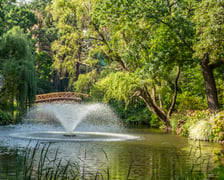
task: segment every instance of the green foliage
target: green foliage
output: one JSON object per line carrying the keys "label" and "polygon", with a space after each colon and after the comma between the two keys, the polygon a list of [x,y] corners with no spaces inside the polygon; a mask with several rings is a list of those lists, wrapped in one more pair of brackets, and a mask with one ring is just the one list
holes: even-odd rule
{"label": "green foliage", "polygon": [[[163,125],[161,121],[160,121],[156,115],[151,113],[151,119],[149,123],[150,125],[150,127],[154,128],[158,128],[163,127]],[[147,113],[145,112],[143,111],[143,113]],[[145,110],[146,112],[146,109]]]}
{"label": "green foliage", "polygon": [[12,123],[12,118],[10,114],[6,112],[5,112],[0,109],[0,125],[7,125],[11,123]]}
{"label": "green foliage", "polygon": [[4,29],[5,14],[3,5],[3,1],[1,0],[0,3],[0,38],[3,33]]}
{"label": "green foliage", "polygon": [[48,93],[53,91],[53,85],[51,81],[52,81],[53,71],[52,66],[53,62],[51,57],[48,53],[44,52],[39,52],[35,57],[35,63],[36,73],[38,78],[37,80],[37,84],[38,90],[37,88],[37,93]]}
{"label": "green foliage", "polygon": [[33,12],[27,8],[23,6],[21,7],[19,7],[15,5],[13,7],[12,4],[10,7],[7,6],[8,9],[9,7],[8,11],[5,18],[6,18],[6,24],[7,30],[11,29],[15,26],[19,26],[25,32],[26,32],[30,31],[33,25],[37,23],[37,20],[35,15],[34,12]]}
{"label": "green foliage", "polygon": [[224,58],[224,52],[223,54],[224,44],[223,40],[224,34],[224,28],[223,23],[224,13],[224,9],[223,2],[221,1],[207,0],[203,0],[197,5],[199,6],[196,12],[195,11],[195,16],[194,18],[195,20],[198,37],[194,47],[195,49],[195,56],[201,58],[203,57],[205,53],[209,53],[211,61],[211,63],[214,63]]}
{"label": "green foliage", "polygon": [[224,111],[223,111],[219,113],[214,117],[213,121],[214,121],[212,128],[212,131],[214,136],[214,140],[219,141],[223,141],[224,139]]}
{"label": "green foliage", "polygon": [[203,76],[201,71],[201,67],[197,64],[197,60],[195,60],[195,62],[191,64],[193,65],[188,66],[184,66],[182,70],[180,79],[179,84],[179,85],[181,92],[185,93],[186,92],[191,96],[199,97],[204,98],[205,98],[205,90]]}
{"label": "green foliage", "polygon": [[99,75],[97,71],[92,71],[90,72],[85,74],[85,75],[83,74],[79,75],[79,79],[75,82],[74,82],[73,86],[75,91],[85,93],[90,93],[91,90]]}
{"label": "green foliage", "polygon": [[[36,92],[36,81],[35,74],[33,57],[32,52],[31,45],[29,41],[18,27],[14,28],[3,35],[3,38],[1,43],[0,54],[1,71],[5,81],[4,85],[2,89],[1,95],[8,98],[5,102],[1,102],[1,108],[4,108],[4,104],[11,102],[11,106],[12,106],[14,106],[14,100],[16,100],[16,105],[19,112],[19,117],[26,111],[27,107],[31,105],[34,100]],[[12,107],[12,112],[14,108]]]}
{"label": "green foliage", "polygon": [[176,108],[179,112],[183,112],[187,110],[203,110],[207,108],[206,102],[204,98],[191,95],[189,91],[185,91],[179,95],[177,99],[177,108]]}
{"label": "green foliage", "polygon": [[44,52],[42,52],[38,53],[35,57],[35,64],[37,72],[37,74],[40,79],[46,79],[44,78],[49,79],[51,75],[52,77],[52,66],[53,62],[51,57],[48,53]]}
{"label": "green foliage", "polygon": [[216,81],[218,96],[220,108],[223,110],[224,108],[224,85],[223,87],[224,79],[224,65],[221,66],[215,69],[215,73]]}
{"label": "green foliage", "polygon": [[116,73],[111,73],[105,78],[100,81],[96,83],[97,88],[104,92],[104,100],[107,102],[111,99],[123,100],[128,104],[134,94],[133,94],[138,88],[139,81],[137,77],[130,73],[126,72],[118,72]]}
{"label": "green foliage", "polygon": [[37,19],[37,23],[33,26],[32,31],[33,36],[36,43],[36,49],[39,53],[42,52],[49,53],[47,54],[52,55],[51,43],[58,38],[58,30],[56,27],[56,25],[53,20],[53,16],[50,11],[49,9],[50,3],[51,5],[51,0],[40,0],[42,1],[37,0],[33,0],[29,2],[29,3],[26,7],[31,10],[35,13]]}
{"label": "green foliage", "polygon": [[65,87],[71,89],[74,82],[78,80],[80,74],[84,73],[89,72],[88,68],[91,68],[93,63],[88,64],[84,61],[88,61],[87,54],[89,50],[88,47],[91,42],[86,36],[86,30],[88,27],[88,12],[85,7],[85,2],[83,1],[55,0],[50,9],[55,23],[58,30],[59,38],[52,43],[52,49],[54,52],[53,58],[54,60],[54,68],[58,71],[61,78],[63,78],[67,74],[69,78],[69,87]]}
{"label": "green foliage", "polygon": [[[148,97],[144,97],[150,110],[160,116],[159,118],[164,118],[165,123],[168,116],[165,112],[173,112],[168,110],[174,107],[170,105],[175,101],[173,94],[175,89],[174,81],[177,76],[177,67],[181,67],[192,62],[192,50],[191,48],[194,37],[194,25],[186,15],[186,10],[190,4],[186,1],[181,1],[174,2],[175,6],[169,6],[168,1],[124,1],[126,2],[103,0],[99,0],[94,7],[94,10],[92,14],[93,22],[98,25],[101,37],[103,36],[104,45],[102,45],[102,52],[107,55],[107,60],[111,67],[115,69],[117,76],[109,74],[105,81],[101,80],[105,87],[108,86],[111,90],[106,89],[105,100],[109,98],[124,99],[126,103],[139,92],[147,90],[148,96],[152,96],[152,100]],[[129,80],[123,80],[121,76],[125,78],[128,73]],[[115,78],[115,83],[110,80]]]}
{"label": "green foliage", "polygon": [[173,129],[175,129],[178,134],[183,136],[187,136],[192,139],[199,140],[204,140],[211,141],[220,142],[224,141],[224,111],[219,112],[215,115],[211,114],[207,111],[197,110],[199,111],[190,110],[192,111],[186,111],[189,113],[185,114],[174,114],[171,119],[171,124]]}
{"label": "green foliage", "polygon": [[155,116],[150,112],[148,110],[143,101],[136,98],[133,99],[127,106],[124,101],[120,100],[121,101],[114,100],[110,100],[109,103],[110,105],[113,109],[124,122],[126,124],[132,126],[145,126],[157,128],[161,126],[161,123],[156,116]]}
{"label": "green foliage", "polygon": [[[210,132],[208,133],[206,132],[211,130],[211,128],[212,124],[209,119],[210,119],[210,115],[209,111],[205,110],[186,110],[183,114],[179,113],[178,114],[174,114],[171,119],[172,128],[175,130],[176,130],[177,134],[184,136],[189,136],[193,139],[202,140],[211,140],[212,136],[212,133]],[[208,134],[203,134],[203,133],[207,133]]]}
{"label": "green foliage", "polygon": [[[40,1],[34,0],[27,5],[18,6],[8,1],[0,1],[0,35],[16,25],[22,28],[27,33],[31,32],[36,43],[36,49],[38,53],[35,60],[38,88],[38,94],[53,91],[53,79],[58,91],[71,89],[82,92],[90,93],[93,99],[104,100],[108,102],[115,100],[126,104],[127,112],[131,113],[132,107],[141,100],[136,100],[146,88],[154,103],[166,114],[171,104],[175,87],[174,82],[177,72],[177,67],[181,68],[181,75],[178,82],[176,106],[174,110],[181,113],[187,110],[206,110],[204,81],[199,64],[199,59],[203,57],[205,53],[209,53],[211,60],[210,65],[223,60],[223,3],[219,1],[206,0],[200,1],[163,1],[159,0],[153,1],[144,0],[140,1],[130,0],[126,1],[108,0],[44,0]],[[17,39],[6,40],[11,43],[4,43],[6,35],[1,39],[0,48],[1,53],[0,70],[6,81],[1,93],[1,103],[10,106],[19,105],[25,98],[28,92],[33,92],[35,80],[31,72],[33,68],[33,61],[25,61],[21,59],[33,59],[32,54],[27,52],[26,47],[31,52],[34,45],[30,44],[23,46],[24,42],[19,37],[19,33]],[[219,67],[215,73],[220,106],[224,108],[223,80],[223,67]],[[157,121],[153,114],[152,118],[145,108],[140,108],[142,113],[127,117],[129,123],[138,119],[148,119]],[[18,82],[21,78],[30,83]],[[14,105],[11,101],[16,97],[17,101]],[[178,126],[178,121],[175,121],[173,126]],[[189,125],[184,125],[187,130]]]}
{"label": "green foliage", "polygon": [[223,39],[224,35],[223,23],[222,19],[224,18],[224,9],[222,1],[204,0],[198,3],[197,11],[196,9],[195,13],[194,20],[196,27],[197,38],[194,44],[194,56],[200,59],[206,90],[207,99],[208,107],[212,113],[213,112],[218,111],[219,108],[218,101],[216,83],[213,77],[214,75],[213,70],[223,64],[224,62],[223,60],[224,56],[223,50],[224,46]]}
{"label": "green foliage", "polygon": [[[60,85],[62,84],[56,72],[57,71],[53,69],[53,51],[51,47],[51,43],[57,39],[58,39],[58,30],[55,23],[53,19],[53,16],[50,10],[50,6],[52,2],[51,0],[31,0],[33,1],[29,1],[29,3],[25,5],[25,7],[35,13],[37,20],[36,24],[32,27],[31,33],[32,33],[33,40],[35,43],[35,49],[37,53],[36,57],[35,58],[35,66],[37,74],[37,93],[44,93],[51,92],[55,91],[56,88],[58,92],[62,89],[59,89]],[[64,90],[64,87],[61,88]]]}
{"label": "green foliage", "polygon": [[224,172],[223,174],[224,170],[224,165],[219,165],[218,167],[213,170],[214,174],[218,177],[215,179],[220,180],[224,179]]}

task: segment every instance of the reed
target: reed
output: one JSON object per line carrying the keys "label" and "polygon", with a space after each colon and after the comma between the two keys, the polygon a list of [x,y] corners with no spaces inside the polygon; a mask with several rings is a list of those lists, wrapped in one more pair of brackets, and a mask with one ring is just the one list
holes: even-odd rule
{"label": "reed", "polygon": [[[18,166],[16,172],[15,179],[22,180],[20,179],[27,180],[71,180],[83,180],[90,179],[101,180],[110,179],[109,165],[105,168],[100,169],[94,174],[88,171],[85,161],[87,156],[86,151],[84,157],[82,166],[75,162],[65,161],[58,157],[58,149],[50,160],[49,156],[50,152],[49,152],[51,144],[49,143],[45,144],[37,143],[34,148],[31,148],[29,143],[25,150],[25,154],[23,160],[23,164],[22,168]],[[107,153],[103,151],[107,160],[108,161]],[[5,179],[9,179],[7,173]]]}
{"label": "reed", "polygon": [[[32,149],[29,143],[25,150],[25,154],[23,160],[23,165],[17,167],[14,180],[70,180],[108,180],[113,179],[111,172],[112,171],[109,165],[109,158],[106,152],[102,150],[104,154],[105,158],[105,163],[100,166],[98,170],[94,173],[89,171],[88,166],[87,157],[88,155],[86,151],[84,153],[84,158],[80,159],[81,163],[62,160],[64,159],[59,158],[59,150],[54,151],[53,156],[50,149],[51,145],[50,143],[42,144],[44,143],[37,143]],[[173,180],[192,180],[197,179],[201,180],[206,179],[218,179],[217,173],[220,177],[220,170],[216,173],[210,169],[210,160],[202,157],[200,141],[198,147],[192,147],[189,152],[189,158],[192,158],[194,160],[190,169],[189,170],[178,168],[180,169],[175,172],[175,176],[172,177]],[[132,175],[134,166],[134,162],[132,160],[127,171],[126,177],[122,177],[127,180],[129,179],[133,179]],[[6,173],[3,179],[10,179],[10,175]],[[18,155],[18,162],[21,161],[21,156]],[[176,161],[180,160],[177,153]]]}

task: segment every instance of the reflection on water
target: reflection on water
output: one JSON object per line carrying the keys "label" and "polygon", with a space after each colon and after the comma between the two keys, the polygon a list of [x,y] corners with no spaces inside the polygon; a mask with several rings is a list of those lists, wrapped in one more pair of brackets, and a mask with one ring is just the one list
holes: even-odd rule
{"label": "reflection on water", "polygon": [[[139,136],[142,137],[138,140],[134,140],[113,142],[55,142],[51,144],[48,153],[48,158],[53,159],[56,152],[58,159],[62,158],[64,162],[68,161],[77,163],[81,173],[85,173],[88,180],[87,175],[94,174],[100,172],[105,174],[105,178],[116,180],[127,179],[139,180],[168,179],[178,179],[178,177],[185,176],[191,169],[195,172],[202,170],[206,171],[213,169],[215,159],[214,150],[219,151],[223,149],[223,146],[218,144],[202,142],[194,142],[182,137],[179,137],[174,134],[169,134],[159,131],[154,131],[146,129],[131,129],[128,134]],[[37,142],[29,142],[29,140],[24,140],[9,136],[10,132],[14,132],[17,128],[17,133],[23,130],[16,127],[10,126],[2,128],[0,132],[1,136],[0,141],[0,179],[12,179],[22,170],[23,162],[22,160],[25,154],[25,149],[28,144],[30,148],[34,148]],[[36,158],[38,159],[41,151],[39,151]],[[44,146],[45,142],[40,146]]]}

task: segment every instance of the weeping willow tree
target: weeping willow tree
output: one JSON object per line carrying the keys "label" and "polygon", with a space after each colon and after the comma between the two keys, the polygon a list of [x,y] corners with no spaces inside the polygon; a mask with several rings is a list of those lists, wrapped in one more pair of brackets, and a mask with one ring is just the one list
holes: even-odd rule
{"label": "weeping willow tree", "polygon": [[30,42],[18,27],[9,31],[5,34],[3,36],[0,43],[0,67],[1,73],[4,78],[4,85],[0,94],[1,104],[0,102],[1,109],[10,111],[16,119],[19,119],[26,111],[28,107],[30,107],[34,100],[35,95],[36,91],[36,82],[34,64],[34,59]]}

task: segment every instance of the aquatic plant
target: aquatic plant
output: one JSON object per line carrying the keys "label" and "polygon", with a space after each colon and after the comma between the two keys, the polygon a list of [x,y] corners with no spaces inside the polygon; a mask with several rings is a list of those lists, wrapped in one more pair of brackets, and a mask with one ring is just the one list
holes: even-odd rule
{"label": "aquatic plant", "polygon": [[[96,171],[96,173],[89,172],[86,166],[85,160],[86,156],[86,151],[85,154],[84,159],[79,159],[83,162],[82,166],[75,162],[68,161],[58,157],[59,150],[57,149],[52,157],[50,150],[51,143],[47,143],[45,144],[41,143],[37,143],[34,148],[27,146],[25,150],[25,155],[23,161],[23,168],[17,166],[19,173],[17,173],[15,179],[32,180],[30,179],[41,180],[55,180],[62,179],[60,180],[71,179],[75,180],[94,179],[110,179],[110,173],[108,165]],[[107,154],[104,152],[106,159],[108,160]],[[10,177],[7,174],[6,177]]]}
{"label": "aquatic plant", "polygon": [[[96,171],[90,171],[88,164],[88,152],[85,151],[83,157],[81,158],[79,163],[68,160],[64,160],[61,158],[59,158],[59,149],[53,152],[51,148],[51,143],[37,143],[33,148],[28,145],[25,150],[25,154],[23,158],[23,164],[24,165],[20,166],[21,156],[17,155],[20,157],[20,160],[18,159],[17,173],[13,177],[9,174],[6,173],[3,179],[18,179],[29,180],[33,179],[38,180],[78,180],[107,180],[114,179],[112,170],[109,164],[109,158],[106,152],[102,150],[105,157],[105,163],[100,166]],[[180,180],[213,179],[218,179],[218,177],[222,177],[222,166],[213,170],[211,168],[211,159],[208,157],[203,157],[202,155],[200,141],[197,147],[193,145],[189,151],[189,158],[193,160],[190,168],[184,169],[177,166],[174,173],[171,178],[172,179],[177,180],[182,179]],[[131,161],[127,170],[126,176],[122,177],[124,179],[133,179],[134,167],[135,166],[134,161]],[[179,162],[180,158],[180,153],[179,155],[177,151],[175,161]],[[18,151],[15,153],[19,153]]]}

